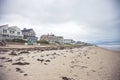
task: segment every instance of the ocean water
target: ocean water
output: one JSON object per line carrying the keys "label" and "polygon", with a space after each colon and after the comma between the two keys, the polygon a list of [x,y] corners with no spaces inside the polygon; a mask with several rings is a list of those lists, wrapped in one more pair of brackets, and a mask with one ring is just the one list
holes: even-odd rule
{"label": "ocean water", "polygon": [[107,44],[103,43],[105,44],[98,44],[98,46],[109,50],[116,51],[120,51],[120,43],[105,43]]}

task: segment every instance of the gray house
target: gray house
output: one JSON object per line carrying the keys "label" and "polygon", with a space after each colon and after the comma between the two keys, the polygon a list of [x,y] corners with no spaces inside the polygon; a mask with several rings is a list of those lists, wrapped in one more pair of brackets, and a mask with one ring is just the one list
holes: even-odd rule
{"label": "gray house", "polygon": [[4,25],[0,26],[0,40],[13,39],[23,39],[23,36],[21,30],[16,26],[9,27],[8,25]]}
{"label": "gray house", "polygon": [[38,38],[37,38],[35,33],[33,29],[29,29],[23,28],[25,29],[21,30],[24,37],[24,39],[29,40],[33,40],[31,41],[36,42]]}

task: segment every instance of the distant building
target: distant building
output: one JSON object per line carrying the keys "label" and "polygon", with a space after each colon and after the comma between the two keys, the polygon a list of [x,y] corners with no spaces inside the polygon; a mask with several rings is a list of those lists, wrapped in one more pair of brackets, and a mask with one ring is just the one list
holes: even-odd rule
{"label": "distant building", "polygon": [[55,35],[51,34],[46,34],[48,35],[42,35],[40,38],[40,40],[45,40],[49,42],[50,43],[54,43],[55,41],[54,42]]}
{"label": "distant building", "polygon": [[0,27],[0,40],[13,39],[23,39],[23,36],[21,31],[17,26],[13,26],[9,27],[8,25],[3,25],[1,26]]}
{"label": "distant building", "polygon": [[61,36],[56,36],[55,38],[55,42],[59,44],[64,44],[64,38]]}
{"label": "distant building", "polygon": [[64,38],[61,36],[56,36],[53,34],[49,34],[45,35],[42,35],[40,38],[40,40],[45,40],[49,42],[51,44],[56,44],[54,43],[63,44],[63,42]]}
{"label": "distant building", "polygon": [[29,29],[23,28],[25,29],[21,30],[23,35],[23,38],[27,40],[33,40],[31,41],[36,42],[38,38],[37,38],[35,33],[33,29]]}
{"label": "distant building", "polygon": [[78,41],[77,40],[76,44],[82,44],[84,42]]}
{"label": "distant building", "polygon": [[64,39],[64,44],[68,44],[75,43],[75,41],[71,39]]}

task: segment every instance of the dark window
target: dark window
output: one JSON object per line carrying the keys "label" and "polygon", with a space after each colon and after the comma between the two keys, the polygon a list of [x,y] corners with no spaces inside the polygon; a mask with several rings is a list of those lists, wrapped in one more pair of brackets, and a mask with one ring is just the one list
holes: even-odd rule
{"label": "dark window", "polygon": [[20,35],[20,32],[17,32],[17,35]]}
{"label": "dark window", "polygon": [[3,29],[3,33],[7,33],[7,30],[5,29]]}
{"label": "dark window", "polygon": [[10,33],[13,34],[16,32],[10,30]]}

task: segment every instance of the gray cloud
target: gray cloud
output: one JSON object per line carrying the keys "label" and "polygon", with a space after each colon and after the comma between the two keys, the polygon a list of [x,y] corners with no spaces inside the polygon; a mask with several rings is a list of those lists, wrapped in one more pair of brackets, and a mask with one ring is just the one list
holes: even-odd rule
{"label": "gray cloud", "polygon": [[120,12],[118,6],[115,5],[118,4],[117,0],[73,0],[29,0],[5,0],[4,5],[0,6],[1,8],[2,6],[2,13],[0,13],[1,14],[0,17],[1,24],[7,23],[11,25],[17,25],[22,29],[23,27],[27,27],[30,28],[30,27],[34,28],[38,36],[39,36],[44,33],[54,33],[57,35],[62,35],[66,37],[67,38],[72,38],[77,40],[88,41],[90,42],[93,41],[108,40],[106,41],[113,40],[118,40],[120,39],[119,35],[120,27],[119,28],[120,22],[120,18],[118,13]]}

